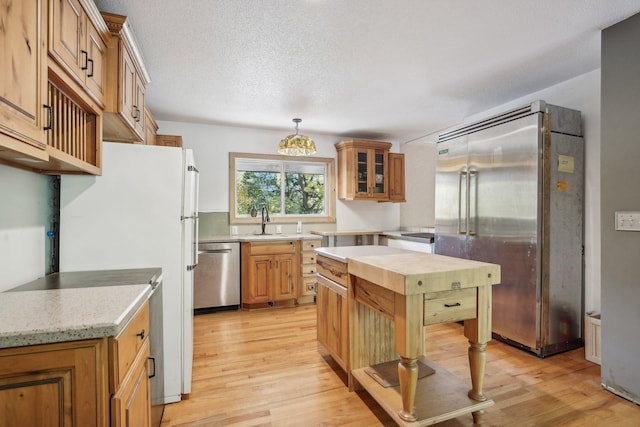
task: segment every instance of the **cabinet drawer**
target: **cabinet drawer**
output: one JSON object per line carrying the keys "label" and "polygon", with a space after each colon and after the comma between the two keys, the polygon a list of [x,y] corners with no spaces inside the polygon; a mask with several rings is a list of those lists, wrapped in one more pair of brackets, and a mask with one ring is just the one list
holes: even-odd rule
{"label": "cabinet drawer", "polygon": [[312,251],[316,248],[322,247],[321,246],[321,240],[303,240],[302,243],[302,250],[305,251]]}
{"label": "cabinet drawer", "polygon": [[475,318],[476,316],[476,288],[468,288],[466,289],[455,290],[430,293],[425,293],[424,298],[424,325],[428,325],[453,322]]}
{"label": "cabinet drawer", "polygon": [[315,274],[317,271],[317,265],[315,264],[303,264],[302,267],[302,274],[304,275],[311,274]]}
{"label": "cabinet drawer", "polygon": [[296,253],[296,248],[295,241],[285,241],[283,242],[254,242],[250,243],[251,247],[250,254],[253,255],[266,255],[275,254]]}
{"label": "cabinet drawer", "polygon": [[315,264],[317,256],[316,256],[315,252],[311,251],[312,252],[304,252],[302,255],[302,263],[305,264]]}
{"label": "cabinet drawer", "polygon": [[312,276],[303,278],[300,293],[303,296],[311,295],[315,295],[316,293],[317,279],[315,275]]}
{"label": "cabinet drawer", "polygon": [[342,285],[343,286],[348,287],[348,283],[347,264],[332,259],[318,254],[317,259],[317,272],[322,275]]}
{"label": "cabinet drawer", "polygon": [[116,337],[111,339],[110,352],[109,358],[114,374],[111,379],[110,384],[112,387],[111,392],[113,393],[118,387],[131,367],[138,352],[148,338],[149,332],[149,306],[146,302],[140,309],[121,333]]}

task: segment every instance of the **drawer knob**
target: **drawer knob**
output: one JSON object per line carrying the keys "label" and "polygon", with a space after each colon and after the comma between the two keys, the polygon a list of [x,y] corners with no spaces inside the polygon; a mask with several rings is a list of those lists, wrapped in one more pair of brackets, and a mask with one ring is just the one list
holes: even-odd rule
{"label": "drawer knob", "polygon": [[145,330],[143,329],[137,334],[135,335],[138,336],[143,340],[145,336]]}
{"label": "drawer knob", "polygon": [[459,302],[455,302],[457,303],[451,304],[445,303],[444,306],[448,308],[460,306],[461,304]]}

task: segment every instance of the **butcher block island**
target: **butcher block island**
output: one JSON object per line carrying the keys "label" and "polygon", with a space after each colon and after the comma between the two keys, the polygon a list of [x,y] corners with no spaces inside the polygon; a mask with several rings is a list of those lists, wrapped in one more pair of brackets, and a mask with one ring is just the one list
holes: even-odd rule
{"label": "butcher block island", "polygon": [[[486,344],[491,338],[491,286],[500,283],[500,265],[379,246],[316,248],[318,269],[318,340],[348,374],[350,390],[363,387],[401,426],[427,426],[472,412],[474,423],[481,424],[484,409],[495,403],[484,395],[482,390],[486,360]],[[469,341],[469,361],[471,384],[458,378],[425,357],[425,325],[464,321],[464,333]],[[397,359],[397,376],[394,368],[389,372],[382,368]]]}

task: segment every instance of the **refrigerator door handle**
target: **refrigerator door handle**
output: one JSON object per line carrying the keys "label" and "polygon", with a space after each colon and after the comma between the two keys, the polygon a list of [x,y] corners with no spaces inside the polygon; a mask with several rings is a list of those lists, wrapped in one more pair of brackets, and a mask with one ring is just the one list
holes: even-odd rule
{"label": "refrigerator door handle", "polygon": [[477,229],[477,219],[478,217],[477,212],[478,176],[479,172],[477,170],[471,171],[471,169],[468,173],[467,204],[467,225],[468,235],[476,235]]}
{"label": "refrigerator door handle", "polygon": [[459,173],[458,206],[458,234],[465,235],[467,234],[468,226],[468,206],[467,201],[468,179],[466,170],[461,170]]}

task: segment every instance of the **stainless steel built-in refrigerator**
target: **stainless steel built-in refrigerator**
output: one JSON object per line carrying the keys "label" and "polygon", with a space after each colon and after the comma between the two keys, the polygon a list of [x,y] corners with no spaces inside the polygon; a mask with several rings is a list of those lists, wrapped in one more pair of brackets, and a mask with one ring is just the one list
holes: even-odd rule
{"label": "stainless steel built-in refrigerator", "polygon": [[502,283],[493,287],[492,329],[494,337],[532,352],[542,357],[582,345],[583,291],[583,209],[584,168],[580,112],[537,101],[529,105],[440,134],[437,146],[435,253],[501,264]]}

